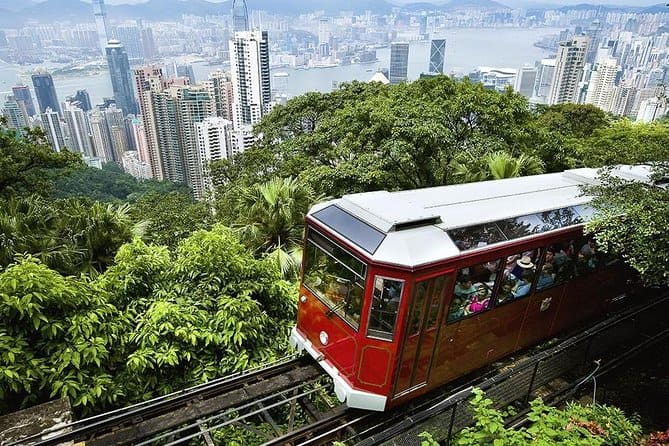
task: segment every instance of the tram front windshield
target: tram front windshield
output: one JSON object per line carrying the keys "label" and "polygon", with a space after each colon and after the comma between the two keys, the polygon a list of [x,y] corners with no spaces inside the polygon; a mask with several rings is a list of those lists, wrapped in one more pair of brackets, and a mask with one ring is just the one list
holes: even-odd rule
{"label": "tram front windshield", "polygon": [[309,228],[304,256],[304,269],[303,284],[329,308],[329,312],[336,313],[357,330],[359,328],[366,273],[367,268],[365,264],[325,237]]}

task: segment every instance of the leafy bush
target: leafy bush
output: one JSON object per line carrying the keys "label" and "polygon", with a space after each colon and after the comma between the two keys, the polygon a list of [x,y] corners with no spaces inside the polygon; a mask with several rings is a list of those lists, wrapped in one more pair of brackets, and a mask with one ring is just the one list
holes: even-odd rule
{"label": "leafy bush", "polygon": [[509,414],[494,408],[492,400],[486,398],[481,390],[476,389],[471,404],[474,415],[475,425],[462,431],[457,437],[456,444],[462,446],[518,446],[530,444],[536,445],[595,446],[629,446],[638,444],[641,436],[641,426],[633,419],[627,419],[621,410],[610,407],[597,405],[585,406],[570,403],[564,410],[547,406],[539,399],[532,402],[528,416],[529,426],[514,430],[505,427],[504,420]]}

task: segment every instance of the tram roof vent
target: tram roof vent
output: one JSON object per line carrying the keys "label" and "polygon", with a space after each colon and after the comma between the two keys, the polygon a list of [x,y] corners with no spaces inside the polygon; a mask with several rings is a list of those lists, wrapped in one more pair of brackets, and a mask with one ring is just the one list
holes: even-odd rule
{"label": "tram roof vent", "polygon": [[[411,191],[403,193],[390,193],[386,191],[381,191],[344,196],[339,205],[346,210],[386,233],[400,231],[442,223],[441,215],[436,210],[427,208],[424,204],[419,201],[410,199]],[[401,198],[397,194],[405,195]]]}

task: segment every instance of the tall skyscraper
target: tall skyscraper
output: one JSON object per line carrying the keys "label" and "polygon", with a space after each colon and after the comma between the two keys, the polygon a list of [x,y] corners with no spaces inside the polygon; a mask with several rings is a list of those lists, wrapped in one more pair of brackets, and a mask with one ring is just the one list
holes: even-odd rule
{"label": "tall skyscraper", "polygon": [[162,180],[165,178],[162,166],[163,165],[158,144],[156,123],[154,117],[152,94],[161,91],[165,88],[166,84],[161,67],[147,66],[134,70],[136,91],[139,97],[139,102],[142,119],[146,136],[147,148],[149,159],[145,161],[150,165],[153,179]]}
{"label": "tall skyscraper", "polygon": [[27,113],[29,117],[36,116],[36,111],[30,90],[27,85],[17,85],[12,87],[12,91],[15,98],[17,102],[23,102]]}
{"label": "tall skyscraper", "polygon": [[48,108],[57,113],[60,113],[60,106],[51,74],[43,68],[37,68],[32,75],[32,80],[41,113],[45,113]]}
{"label": "tall skyscraper", "polygon": [[153,35],[152,28],[142,28],[141,32],[143,49],[144,59],[147,60],[151,60],[158,57],[158,52]]}
{"label": "tall skyscraper", "polygon": [[245,0],[233,0],[232,5],[232,18],[233,32],[248,31],[250,30],[247,5]]}
{"label": "tall skyscraper", "polygon": [[236,128],[255,125],[269,111],[271,99],[271,82],[269,64],[269,52],[268,33],[259,31],[243,31],[235,33],[235,38],[230,43],[231,64],[234,99],[234,122]]}
{"label": "tall skyscraper", "polygon": [[548,96],[553,80],[555,71],[556,59],[542,59],[536,70],[538,70],[534,88],[534,95],[533,102],[544,104],[547,104]]}
{"label": "tall skyscraper", "polygon": [[7,98],[3,108],[3,114],[7,119],[7,126],[12,129],[16,130],[19,135],[25,135],[25,128],[29,126],[28,114],[25,105],[23,101],[17,101],[14,95],[7,96]]}
{"label": "tall skyscraper", "polygon": [[569,41],[560,43],[556,60],[555,72],[548,98],[548,103],[551,105],[567,103],[574,103],[578,102],[580,90],[579,85],[582,79],[589,40],[588,36],[578,36]]}
{"label": "tall skyscraper", "polygon": [[67,101],[72,103],[83,110],[85,112],[91,111],[92,107],[91,103],[90,96],[86,90],[77,90],[75,95],[67,98]]}
{"label": "tall skyscraper", "polygon": [[103,55],[105,54],[105,49],[109,40],[111,37],[111,30],[108,21],[104,0],[93,0],[93,9],[98,37],[99,47]]}
{"label": "tall skyscraper", "polygon": [[104,158],[107,161],[116,161],[114,150],[106,119],[105,112],[98,110],[91,112],[90,119],[91,133],[94,151],[96,157]]}
{"label": "tall skyscraper", "polygon": [[429,68],[429,74],[444,74],[444,66],[446,50],[446,39],[433,39],[431,42],[431,46]]}
{"label": "tall skyscraper", "polygon": [[128,57],[123,44],[117,40],[112,40],[106,47],[106,52],[115,100],[117,105],[127,114],[132,114],[136,115],[138,112],[132,84],[132,79]]}
{"label": "tall skyscraper", "polygon": [[41,115],[42,127],[50,144],[55,152],[60,152],[65,149],[65,136],[62,124],[61,123],[59,114],[48,107]]}
{"label": "tall skyscraper", "polygon": [[613,58],[609,58],[603,60],[595,65],[589,83],[585,103],[594,105],[605,111],[612,111],[613,101],[616,83],[620,69],[617,60]]}
{"label": "tall skyscraper", "polygon": [[144,60],[144,49],[141,31],[137,26],[119,26],[114,29],[115,40],[118,40],[124,47],[126,51],[128,59],[134,64],[141,64]]}
{"label": "tall skyscraper", "polygon": [[208,87],[209,94],[214,103],[215,116],[231,121],[233,120],[233,109],[234,97],[232,81],[230,73],[224,71],[218,70],[209,74],[209,79],[203,83]]}
{"label": "tall skyscraper", "polygon": [[537,75],[537,67],[522,67],[518,72],[514,88],[515,90],[528,99],[534,96],[534,88],[536,83]]}
{"label": "tall skyscraper", "polygon": [[73,151],[78,152],[88,157],[93,157],[95,156],[89,131],[90,125],[88,121],[88,117],[82,109],[70,103],[66,103],[66,107],[63,112],[64,118],[69,130],[70,140],[70,147]]}
{"label": "tall skyscraper", "polygon": [[[218,117],[213,117],[206,119],[196,125],[197,143],[202,175],[200,184],[197,189],[201,190],[201,195],[214,191],[209,166],[211,162],[225,159],[229,159],[237,153],[233,145],[234,137],[233,123],[226,119]],[[196,191],[196,186],[192,188]]]}
{"label": "tall skyscraper", "polygon": [[391,84],[398,84],[407,81],[408,75],[408,67],[409,43],[403,42],[395,42],[391,44],[391,49],[389,73],[389,79]]}

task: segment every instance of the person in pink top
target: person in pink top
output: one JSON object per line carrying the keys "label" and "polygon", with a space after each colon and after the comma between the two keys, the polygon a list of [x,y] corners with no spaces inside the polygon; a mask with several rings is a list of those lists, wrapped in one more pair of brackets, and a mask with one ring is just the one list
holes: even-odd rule
{"label": "person in pink top", "polygon": [[480,312],[487,309],[489,302],[489,298],[484,296],[486,295],[485,290],[479,290],[479,292],[473,296],[473,300],[470,305],[468,309],[470,313],[475,313]]}

